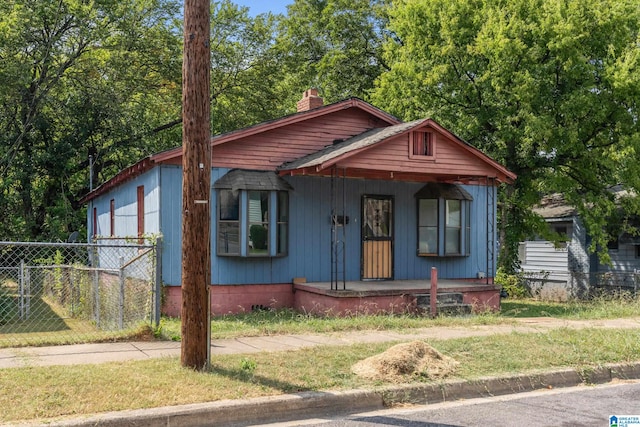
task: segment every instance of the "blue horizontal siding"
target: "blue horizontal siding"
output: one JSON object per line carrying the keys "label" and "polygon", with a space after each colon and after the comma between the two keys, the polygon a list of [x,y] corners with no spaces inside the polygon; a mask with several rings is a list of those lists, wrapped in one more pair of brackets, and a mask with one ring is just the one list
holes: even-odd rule
{"label": "blue horizontal siding", "polygon": [[[346,180],[346,206],[345,213],[351,219],[345,230],[346,280],[360,280],[361,249],[360,232],[362,195],[385,195],[394,197],[394,279],[426,279],[430,277],[432,267],[437,267],[440,278],[475,278],[480,271],[487,272],[486,188],[482,186],[463,186],[474,198],[471,208],[471,255],[462,257],[420,257],[416,256],[417,242],[417,210],[414,195],[424,184],[368,180]],[[266,283],[288,283],[295,277],[304,277],[310,282],[330,280],[331,268],[331,179],[308,177],[294,177],[287,179],[294,188],[290,195],[290,230],[289,253],[286,257],[258,259],[219,257],[214,256],[212,281],[219,284]]]}
{"label": "blue horizontal siding", "polygon": [[137,225],[137,186],[144,186],[144,219],[145,233],[150,234],[160,233],[160,208],[159,169],[154,169],[139,176],[92,200],[87,212],[89,235],[93,232],[91,228],[93,219],[92,209],[96,207],[97,219],[97,228],[93,233],[102,236],[110,236],[110,200],[114,199],[115,209],[114,235],[125,237],[137,236],[138,232]]}
{"label": "blue horizontal siding", "polygon": [[[163,238],[162,277],[165,285],[181,285],[182,259],[182,166],[162,165],[160,169],[161,190],[161,225]],[[211,203],[212,207],[211,214],[211,235],[213,241],[215,236],[216,204],[217,200],[212,191]],[[230,169],[212,168],[211,184],[227,173]],[[217,267],[216,263],[215,246],[212,246],[212,283],[216,283],[215,274]]]}
{"label": "blue horizontal siding", "polygon": [[[462,186],[474,197],[471,206],[471,255],[461,257],[417,257],[417,212],[415,194],[425,184],[372,180],[347,179],[346,184],[346,204],[345,213],[350,220],[345,230],[346,280],[360,280],[361,246],[360,228],[362,195],[391,195],[394,200],[394,278],[399,280],[406,279],[426,279],[430,277],[432,267],[436,267],[440,278],[475,278],[479,272],[487,272],[486,186]],[[314,177],[285,177],[295,190],[290,192],[289,233],[289,248],[287,256],[267,258],[251,258],[216,256],[216,223],[217,199],[213,189],[211,200],[212,284],[252,284],[289,283],[295,277],[304,277],[310,282],[331,280],[331,179]],[[162,166],[160,171],[162,188],[161,205],[161,225],[164,238],[163,263],[163,282],[170,285],[180,285],[181,259],[182,169],[178,166]],[[213,168],[211,183],[223,176],[229,170]],[[340,179],[338,194],[342,200],[342,183]]]}

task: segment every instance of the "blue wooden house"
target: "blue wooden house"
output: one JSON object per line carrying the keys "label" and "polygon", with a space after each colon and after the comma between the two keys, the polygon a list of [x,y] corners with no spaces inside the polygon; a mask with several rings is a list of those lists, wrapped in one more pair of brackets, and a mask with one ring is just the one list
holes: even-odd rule
{"label": "blue wooden house", "polygon": [[[211,208],[212,264],[211,307],[214,314],[248,311],[256,307],[290,307],[307,312],[342,314],[361,312],[406,311],[416,308],[416,295],[427,292],[433,266],[437,269],[440,289],[454,290],[464,295],[465,302],[494,309],[499,306],[499,292],[492,282],[496,261],[496,215],[497,185],[514,181],[515,175],[429,118],[405,123],[356,97],[326,105],[313,88],[299,101],[297,113],[211,138],[212,149]],[[182,146],[141,159],[87,195],[89,235],[135,236],[150,233],[162,235],[162,279],[166,292],[164,312],[172,316],[180,313],[181,258]]]}

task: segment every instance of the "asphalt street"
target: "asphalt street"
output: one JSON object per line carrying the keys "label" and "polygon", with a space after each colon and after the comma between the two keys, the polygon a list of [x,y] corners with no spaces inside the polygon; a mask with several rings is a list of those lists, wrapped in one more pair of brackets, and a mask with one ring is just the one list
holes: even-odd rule
{"label": "asphalt street", "polygon": [[[562,389],[540,390],[514,395],[464,400],[437,404],[395,408],[379,411],[356,414],[335,419],[331,418],[302,420],[285,423],[262,425],[262,427],[292,427],[296,426],[317,427],[379,427],[383,426],[406,427],[482,427],[490,426],[517,427],[527,426],[540,427],[574,426],[597,427],[609,426],[609,416],[636,415],[640,418],[640,381],[636,380],[589,386],[581,386]],[[636,425],[626,427],[638,427],[640,423]]]}

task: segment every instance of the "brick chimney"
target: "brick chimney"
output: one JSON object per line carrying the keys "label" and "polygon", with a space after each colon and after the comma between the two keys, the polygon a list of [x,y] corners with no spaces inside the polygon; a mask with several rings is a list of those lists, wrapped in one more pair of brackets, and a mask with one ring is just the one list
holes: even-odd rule
{"label": "brick chimney", "polygon": [[302,99],[297,102],[297,111],[300,112],[309,110],[317,108],[323,106],[323,98],[319,96],[317,89],[314,88],[304,91]]}

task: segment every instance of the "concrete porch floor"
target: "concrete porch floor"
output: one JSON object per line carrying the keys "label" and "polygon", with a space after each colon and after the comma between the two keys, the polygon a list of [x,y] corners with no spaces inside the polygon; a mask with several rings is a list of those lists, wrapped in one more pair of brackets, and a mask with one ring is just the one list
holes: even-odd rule
{"label": "concrete porch floor", "polygon": [[[333,284],[333,290],[331,282],[315,282],[294,284],[294,288],[303,288],[309,291],[333,295],[355,293],[365,297],[366,294],[377,295],[383,293],[388,295],[407,294],[416,294],[429,293],[431,284],[429,279],[423,279],[421,280],[389,280],[377,281],[373,280],[367,281],[346,281],[343,287],[343,282],[338,282],[336,290],[336,284]],[[464,292],[494,289],[497,287],[485,280],[468,281],[462,280],[438,279],[437,286],[438,292]]]}
{"label": "concrete porch floor", "polygon": [[[348,315],[359,313],[377,314],[386,313],[413,312],[420,311],[417,305],[418,295],[430,294],[430,280],[393,280],[391,281],[349,281],[344,284],[344,290],[342,283],[338,283],[338,289],[331,289],[331,282],[294,283],[293,287],[294,301],[294,308],[299,311],[317,314]],[[462,303],[472,306],[472,311],[498,311],[500,307],[500,291],[498,287],[485,281],[472,281],[439,279],[437,286],[437,293],[453,292],[462,294]]]}

